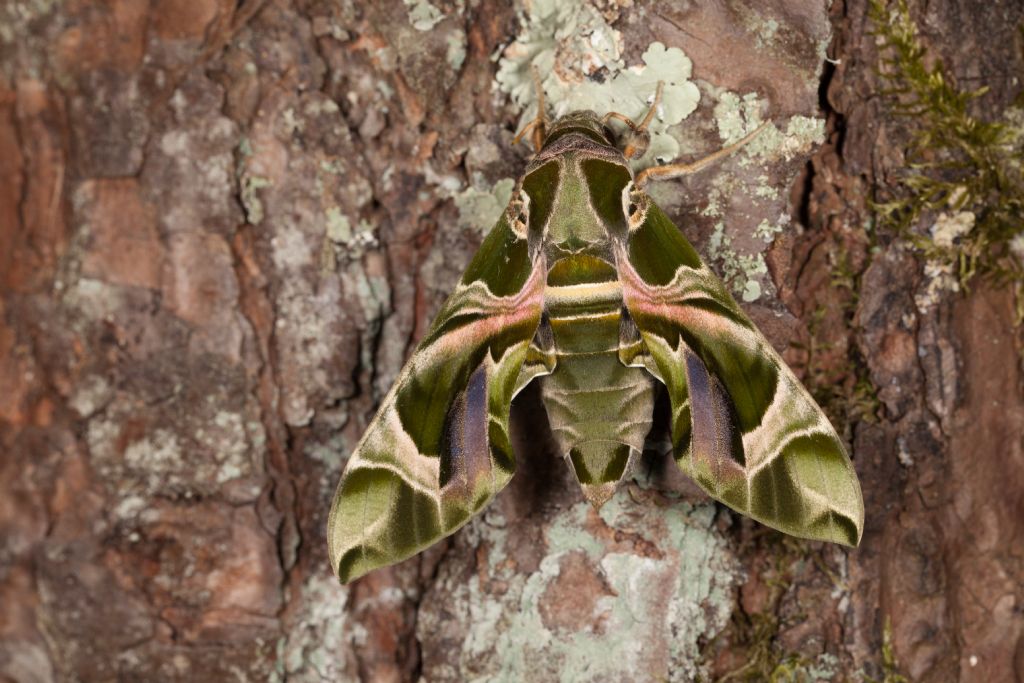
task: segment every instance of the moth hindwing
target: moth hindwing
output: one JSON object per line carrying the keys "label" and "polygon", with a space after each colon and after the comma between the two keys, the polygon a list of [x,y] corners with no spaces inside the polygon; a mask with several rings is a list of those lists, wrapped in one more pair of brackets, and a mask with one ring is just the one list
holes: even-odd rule
{"label": "moth hindwing", "polygon": [[651,426],[656,384],[665,385],[671,404],[671,435],[676,463],[712,497],[762,523],[797,536],[857,545],[863,525],[863,505],[858,480],[840,438],[811,397],[675,226],[643,192],[603,120],[590,112],[575,112],[542,129],[541,146],[522,177],[510,206],[484,241],[461,280],[402,371],[349,460],[328,517],[329,554],[335,573],[345,582],[415,554],[458,529],[508,483],[516,463],[509,436],[509,404],[516,393],[535,379],[556,440],[591,503],[602,505],[629,471]]}

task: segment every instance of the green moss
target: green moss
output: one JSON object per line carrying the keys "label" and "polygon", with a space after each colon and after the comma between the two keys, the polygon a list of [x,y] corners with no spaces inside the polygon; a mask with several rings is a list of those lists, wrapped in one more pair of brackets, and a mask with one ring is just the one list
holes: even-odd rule
{"label": "green moss", "polygon": [[917,302],[926,308],[942,290],[965,290],[975,277],[987,278],[999,286],[1012,286],[1018,294],[1018,323],[1024,316],[1021,293],[1024,280],[1024,179],[1021,160],[1024,155],[1024,97],[987,121],[974,114],[976,102],[988,89],[965,90],[952,81],[941,62],[928,59],[906,0],[872,0],[869,11],[881,49],[881,74],[889,86],[887,94],[893,112],[907,119],[911,137],[907,151],[908,164],[874,205],[881,224],[907,239],[927,260],[926,272],[932,282]]}
{"label": "green moss", "polygon": [[897,661],[892,646],[892,640],[891,623],[887,617],[883,629],[883,638],[881,652],[881,659],[882,677],[877,679],[864,675],[864,679],[866,683],[909,683],[909,679],[899,673]]}
{"label": "green moss", "polygon": [[892,645],[892,640],[891,623],[887,617],[883,631],[882,657],[883,675],[882,683],[908,683],[908,679],[899,673],[898,668],[898,663],[895,656]]}
{"label": "green moss", "polygon": [[781,536],[783,551],[775,556],[775,567],[761,578],[770,590],[764,609],[756,613],[734,612],[731,627],[733,641],[747,652],[747,660],[744,664],[720,677],[716,683],[759,681],[773,680],[773,675],[799,665],[804,661],[797,655],[784,652],[777,643],[777,637],[782,623],[778,615],[781,600],[792,583],[792,566],[807,555],[806,543],[798,539]]}
{"label": "green moss", "polygon": [[811,562],[839,586],[843,586],[841,580],[835,576],[814,552],[807,541],[770,532],[762,538],[772,538],[772,545],[783,549],[774,555],[775,566],[761,578],[770,590],[763,611],[751,614],[738,611],[733,614],[731,633],[733,643],[744,647],[747,653],[747,662],[717,679],[716,683],[738,682],[809,683],[835,680],[840,673],[837,657],[828,653],[821,653],[813,657],[786,651],[778,641],[778,635],[784,624],[779,615],[782,599],[791,589],[795,573],[803,564]]}

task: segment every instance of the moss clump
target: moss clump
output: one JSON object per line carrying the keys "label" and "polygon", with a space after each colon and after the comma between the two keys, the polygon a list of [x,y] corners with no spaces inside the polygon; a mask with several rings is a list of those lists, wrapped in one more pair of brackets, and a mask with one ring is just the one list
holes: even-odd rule
{"label": "moss clump", "polygon": [[878,679],[865,677],[866,683],[909,683],[909,679],[898,672],[898,665],[892,645],[891,623],[887,617],[883,630],[883,638],[881,652],[881,656],[882,678]]}
{"label": "moss clump", "polygon": [[989,121],[972,114],[974,102],[988,89],[963,90],[951,80],[941,62],[928,59],[906,0],[871,0],[870,14],[881,51],[880,65],[894,113],[908,118],[911,136],[907,152],[908,164],[875,207],[882,227],[892,227],[921,251],[928,262],[926,270],[933,281],[945,280],[947,290],[965,289],[976,276],[989,278],[998,285],[1014,287],[1018,295],[1018,321],[1024,317],[1024,221],[1024,166],[1024,96]]}
{"label": "moss clump", "polygon": [[734,613],[731,628],[731,636],[734,643],[745,651],[746,661],[743,665],[726,673],[717,679],[714,683],[732,683],[760,681],[787,681],[808,680],[797,677],[806,672],[812,661],[800,654],[785,651],[778,642],[778,634],[783,625],[779,613],[782,600],[793,583],[795,564],[809,559],[811,551],[806,541],[771,532],[766,533],[782,546],[782,551],[774,555],[774,568],[761,576],[769,591],[763,611],[748,614],[741,609]]}

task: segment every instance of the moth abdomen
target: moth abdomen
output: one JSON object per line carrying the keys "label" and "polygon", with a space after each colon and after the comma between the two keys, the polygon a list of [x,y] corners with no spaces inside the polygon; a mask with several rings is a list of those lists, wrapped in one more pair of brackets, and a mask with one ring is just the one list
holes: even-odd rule
{"label": "moth abdomen", "polygon": [[552,374],[541,378],[541,395],[553,433],[563,455],[568,457],[588,499],[598,506],[606,501],[628,469],[629,461],[633,454],[641,452],[652,423],[654,400],[654,388],[651,376],[643,369],[627,367],[619,360],[617,349],[596,353],[559,356],[559,363]]}

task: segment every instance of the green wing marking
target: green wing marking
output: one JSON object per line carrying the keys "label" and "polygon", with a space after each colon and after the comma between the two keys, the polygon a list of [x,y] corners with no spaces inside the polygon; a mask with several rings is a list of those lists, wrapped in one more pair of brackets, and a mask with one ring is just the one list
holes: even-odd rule
{"label": "green wing marking", "polygon": [[645,197],[644,214],[633,217],[628,234],[615,242],[624,303],[640,337],[624,332],[619,353],[624,362],[647,367],[668,389],[672,407],[672,435],[677,463],[710,495],[734,509],[778,530],[801,537],[858,545],[863,525],[863,503],[859,482],[842,443],[827,418],[766,339],[748,319],[718,279],[662,211]]}
{"label": "green wing marking", "polygon": [[525,235],[516,232],[504,216],[484,241],[460,283],[409,360],[349,460],[335,496],[328,523],[329,557],[340,580],[346,583],[374,569],[408,558],[458,529],[508,482],[514,470],[514,457],[509,437],[509,410],[512,397],[531,377],[550,371],[544,344],[532,345],[541,320],[545,271],[542,254],[532,255]]}

